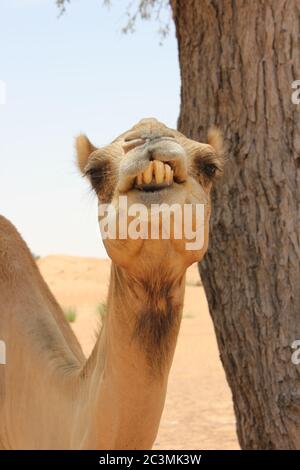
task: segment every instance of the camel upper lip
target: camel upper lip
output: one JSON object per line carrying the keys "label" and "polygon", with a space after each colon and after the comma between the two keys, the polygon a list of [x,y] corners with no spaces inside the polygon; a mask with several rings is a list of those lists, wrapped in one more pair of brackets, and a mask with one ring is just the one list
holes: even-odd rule
{"label": "camel upper lip", "polygon": [[175,183],[183,183],[187,178],[187,164],[184,149],[173,141],[167,143],[160,140],[151,144],[146,144],[142,146],[138,145],[130,150],[127,157],[122,160],[120,171],[120,178],[118,188],[120,192],[126,192],[137,187],[140,191],[151,192],[158,191],[170,187]]}

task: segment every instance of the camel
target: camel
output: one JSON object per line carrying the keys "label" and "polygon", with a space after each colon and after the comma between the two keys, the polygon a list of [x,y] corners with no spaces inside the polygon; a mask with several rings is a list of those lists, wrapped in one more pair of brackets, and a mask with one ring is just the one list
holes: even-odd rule
{"label": "camel", "polygon": [[13,225],[2,216],[0,220],[0,338],[6,345],[6,365],[0,364],[0,449],[151,449],[156,438],[165,400],[168,378],[180,326],[184,295],[186,270],[192,263],[200,261],[207,250],[209,228],[211,188],[223,165],[222,140],[217,130],[209,132],[208,143],[199,143],[151,118],[143,120],[105,147],[95,148],[85,135],[79,135],[76,144],[79,169],[89,181],[98,198],[99,204],[113,204],[117,210],[120,195],[127,196],[128,204],[143,203],[148,209],[152,203],[204,204],[204,244],[199,250],[186,250],[184,237],[176,240],[171,234],[169,239],[137,239],[105,238],[104,243],[112,262],[107,304],[107,315],[90,357],[86,359],[77,340],[57,303],[43,279],[27,246]]}

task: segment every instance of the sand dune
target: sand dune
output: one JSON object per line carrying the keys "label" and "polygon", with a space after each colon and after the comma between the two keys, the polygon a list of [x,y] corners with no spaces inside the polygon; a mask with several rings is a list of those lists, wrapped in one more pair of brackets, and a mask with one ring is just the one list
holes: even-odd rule
{"label": "sand dune", "polygon": [[[208,311],[204,290],[200,284],[196,264],[188,270],[185,303],[182,324],[174,360],[170,375],[167,398],[158,436],[154,448],[160,449],[239,449],[235,431],[235,421],[230,393],[220,361],[212,324]],[[49,256],[39,260],[38,264],[45,279],[63,309],[74,307],[77,313],[76,321],[71,325],[81,344],[86,355],[89,354],[94,344],[100,321],[97,305],[105,301],[109,279],[110,261],[97,259],[62,256]]]}

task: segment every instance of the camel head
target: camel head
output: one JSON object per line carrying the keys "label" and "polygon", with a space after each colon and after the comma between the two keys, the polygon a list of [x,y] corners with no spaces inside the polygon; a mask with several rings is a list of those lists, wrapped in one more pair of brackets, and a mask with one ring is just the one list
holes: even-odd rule
{"label": "camel head", "polygon": [[207,250],[210,212],[210,192],[217,177],[222,171],[223,163],[221,135],[216,129],[209,132],[208,143],[200,143],[187,138],[176,130],[170,129],[155,119],[143,119],[131,129],[120,136],[107,146],[100,148],[94,147],[85,135],[80,135],[76,141],[78,164],[81,171],[90,181],[99,201],[99,219],[105,246],[109,255],[116,264],[138,273],[150,268],[169,265],[180,270],[184,270],[195,261],[200,261]]}

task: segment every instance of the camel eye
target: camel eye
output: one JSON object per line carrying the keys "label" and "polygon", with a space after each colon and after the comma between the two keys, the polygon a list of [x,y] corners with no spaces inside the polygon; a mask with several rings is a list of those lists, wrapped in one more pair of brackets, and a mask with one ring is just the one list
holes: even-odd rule
{"label": "camel eye", "polygon": [[203,166],[203,170],[205,174],[209,177],[210,177],[214,176],[217,170],[217,169],[216,165],[212,164],[206,164]]}
{"label": "camel eye", "polygon": [[199,153],[194,160],[194,170],[198,177],[202,175],[206,177],[206,179],[213,179],[215,175],[221,171],[216,155],[211,153],[204,154]]}
{"label": "camel eye", "polygon": [[95,168],[91,167],[85,172],[85,176],[88,176],[90,180],[92,186],[96,193],[100,190],[104,182],[105,174],[105,173],[102,168]]}

